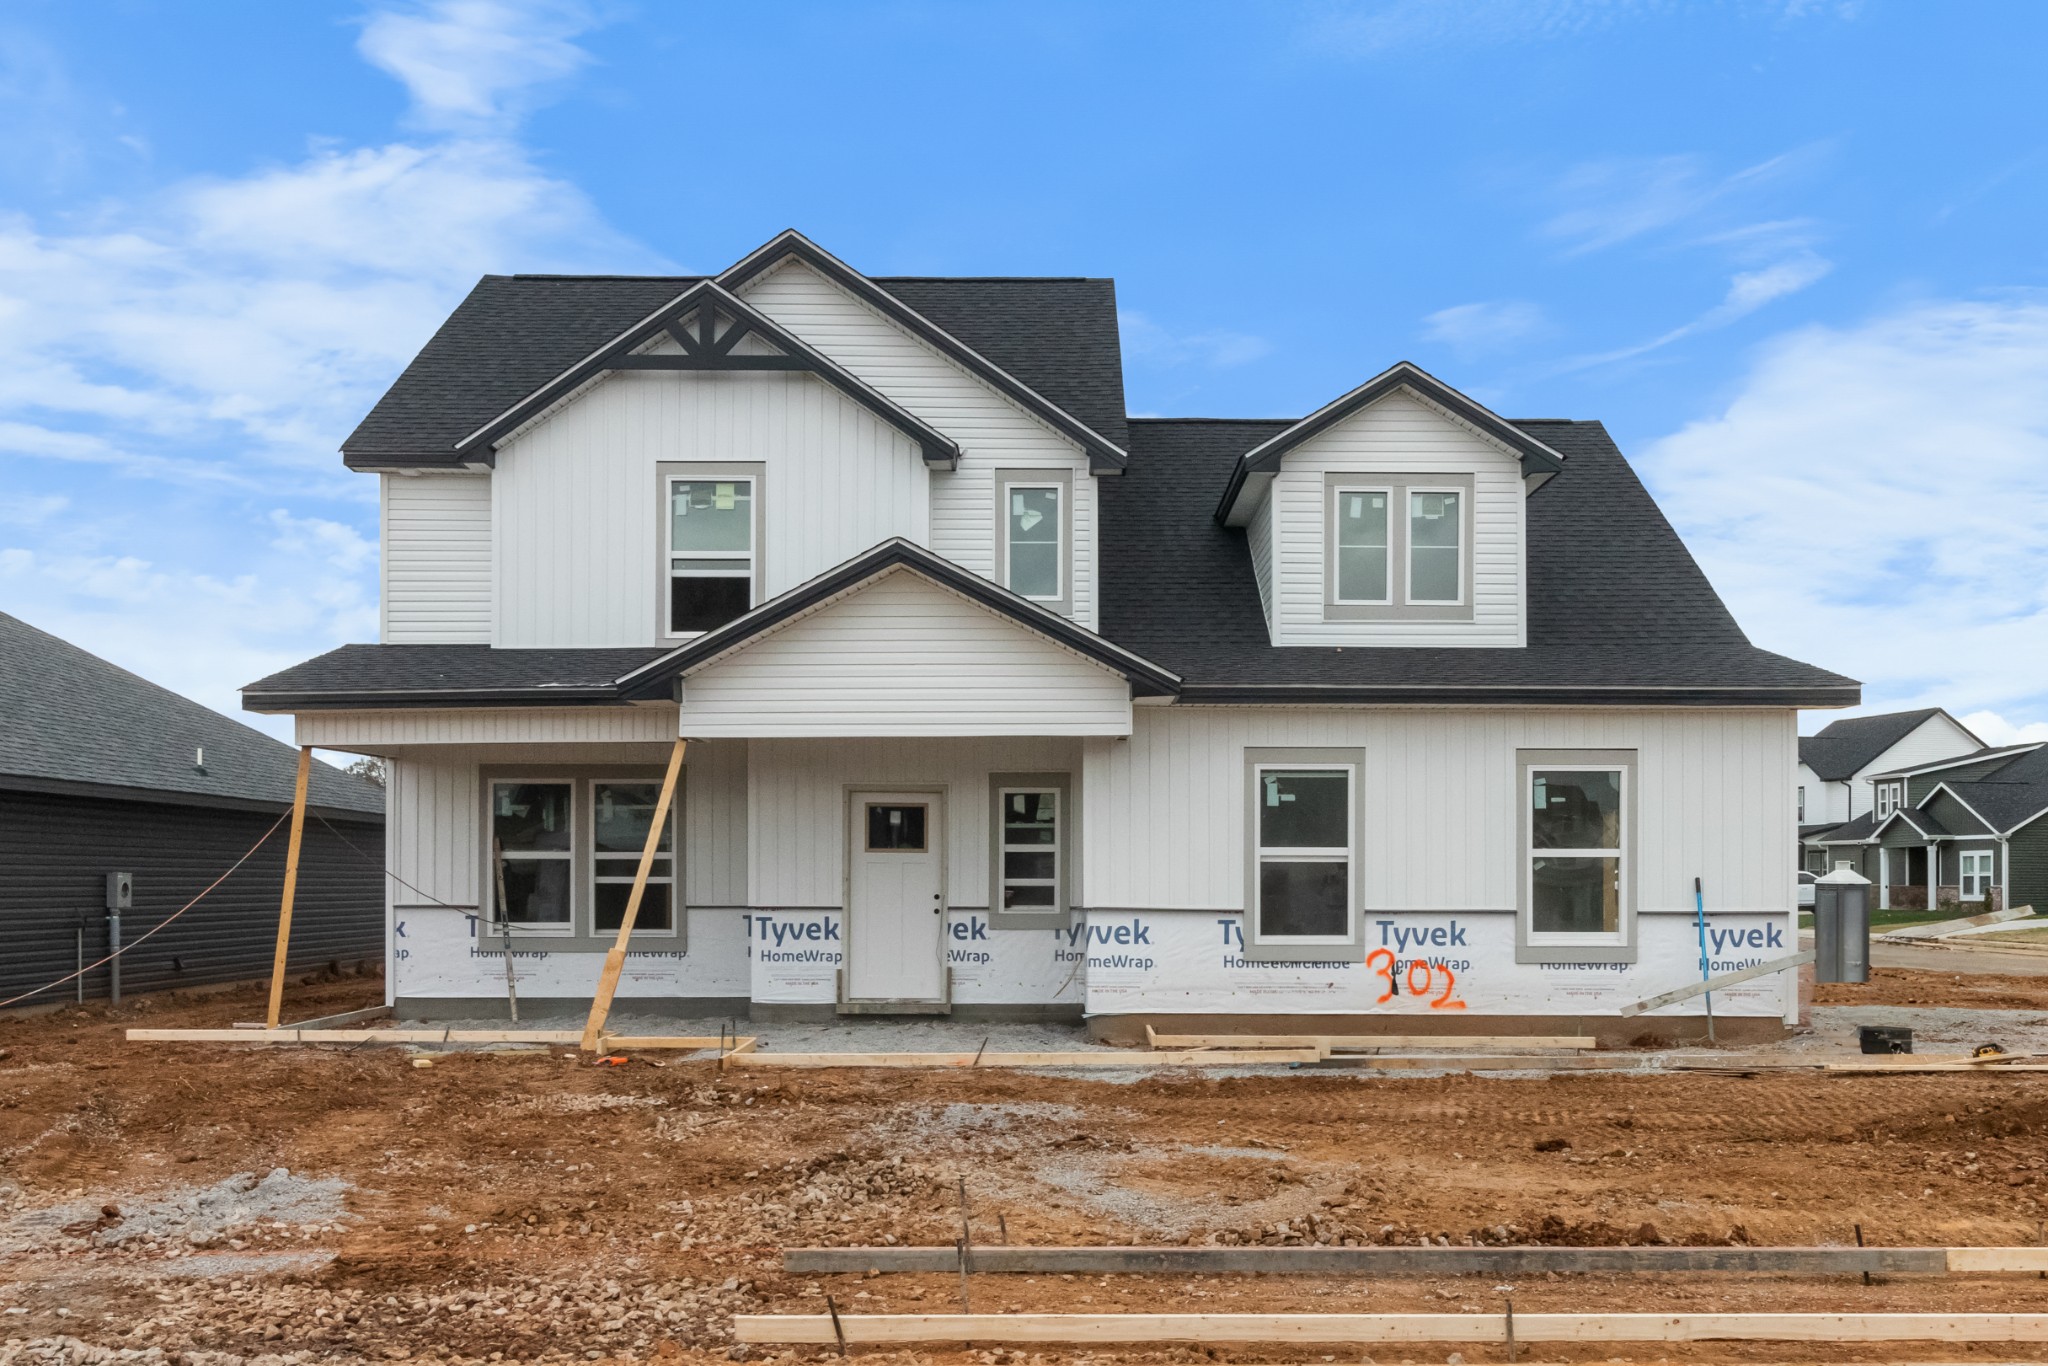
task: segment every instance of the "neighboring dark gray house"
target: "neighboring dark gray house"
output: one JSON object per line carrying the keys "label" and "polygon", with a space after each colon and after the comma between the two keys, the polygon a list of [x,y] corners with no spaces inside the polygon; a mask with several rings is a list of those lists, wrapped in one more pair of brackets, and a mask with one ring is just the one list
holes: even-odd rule
{"label": "neighboring dark gray house", "polygon": [[2031,905],[2048,911],[2048,819],[2048,747],[2036,743],[1978,750],[1968,754],[1872,774],[1878,809],[1838,826],[1803,836],[1810,866],[1832,868],[1845,861],[1878,885],[1878,906],[1907,908],[1956,903],[1966,914],[1997,906]]}
{"label": "neighboring dark gray house", "polygon": [[[30,990],[105,955],[108,935],[106,874],[132,873],[132,908],[122,913],[122,940],[133,944],[231,866],[292,803],[296,758],[294,749],[5,614],[0,612],[0,936],[0,1001]],[[382,958],[383,791],[371,783],[316,761],[312,773],[291,955],[293,969]],[[261,977],[271,968],[288,830],[281,828],[241,870],[175,923],[122,957],[123,994]],[[104,967],[84,978],[83,995],[107,996],[111,976]],[[75,999],[81,988],[68,983],[23,1005]]]}

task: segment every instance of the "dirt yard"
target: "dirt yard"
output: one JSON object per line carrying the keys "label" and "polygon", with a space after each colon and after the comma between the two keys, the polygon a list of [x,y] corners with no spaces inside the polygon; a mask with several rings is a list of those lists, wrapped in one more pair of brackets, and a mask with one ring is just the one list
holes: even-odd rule
{"label": "dirt yard", "polygon": [[[675,1058],[596,1068],[565,1050],[425,1055],[377,1045],[349,1050],[125,1043],[127,1025],[223,1025],[261,1012],[255,991],[0,1021],[0,1362],[282,1366],[352,1360],[443,1362],[726,1361],[734,1312],[821,1312],[828,1291],[844,1312],[956,1311],[957,1276],[787,1277],[776,1252],[788,1245],[951,1242],[960,1230],[955,1181],[965,1178],[977,1242],[1840,1243],[1923,1244],[2035,1244],[2048,1197],[2048,1075],[1383,1077],[1356,1072],[1165,1073],[1134,1082],[1022,1073],[730,1072]],[[975,1311],[1499,1311],[1494,1280],[984,1276],[970,1288]],[[2048,1310],[2048,1278],[1597,1277],[1539,1278],[1513,1287],[1516,1310]],[[1788,1349],[1785,1344],[1540,1348],[1524,1360],[1984,1360],[1986,1349],[1925,1343]],[[1361,1361],[1358,1349],[1118,1349],[855,1353],[870,1362]],[[1888,975],[1857,1000],[2048,1007],[2048,981],[1954,982],[1926,973]],[[293,988],[295,1016],[375,1001],[379,983],[350,980]],[[1451,1346],[1377,1348],[1384,1361],[1443,1361]],[[752,1349],[753,1358],[823,1359],[824,1349]],[[1502,1347],[1462,1346],[1464,1361],[1506,1360]],[[2043,1348],[1999,1348],[2000,1360],[2046,1358]]]}

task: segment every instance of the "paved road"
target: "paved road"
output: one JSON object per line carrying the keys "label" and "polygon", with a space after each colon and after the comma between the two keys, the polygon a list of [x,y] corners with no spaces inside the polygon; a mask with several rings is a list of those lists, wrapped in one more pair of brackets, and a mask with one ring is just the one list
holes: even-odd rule
{"label": "paved road", "polygon": [[[1976,945],[1966,948],[1932,948],[1872,942],[1871,953],[1872,966],[1940,971],[2027,976],[2048,976],[2048,954],[2021,952],[2001,952],[1989,945]],[[1814,938],[1808,933],[1801,936],[1801,948],[1812,948]]]}

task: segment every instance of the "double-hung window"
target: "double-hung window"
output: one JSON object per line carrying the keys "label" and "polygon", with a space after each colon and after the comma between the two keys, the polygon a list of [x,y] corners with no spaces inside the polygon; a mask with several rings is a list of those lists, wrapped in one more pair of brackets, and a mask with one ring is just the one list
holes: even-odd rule
{"label": "double-hung window", "polygon": [[1008,483],[1004,488],[1006,527],[1006,585],[1014,592],[1032,600],[1055,602],[1065,598],[1063,488],[1060,484]]}
{"label": "double-hung window", "polygon": [[1255,894],[1247,947],[1350,945],[1356,936],[1356,901],[1354,894],[1357,766],[1347,763],[1263,763],[1253,765],[1252,852]]}
{"label": "double-hung window", "polygon": [[1408,553],[1406,601],[1413,604],[1454,605],[1464,602],[1464,540],[1461,490],[1412,489],[1408,490]]}
{"label": "double-hung window", "polygon": [[1903,804],[1902,784],[1892,783],[1878,784],[1876,795],[1876,816],[1880,819],[1887,817]]}
{"label": "double-hung window", "polygon": [[[595,780],[590,784],[592,815],[592,889],[593,927],[596,932],[616,932],[621,925],[660,792],[660,782]],[[673,804],[665,822],[635,923],[635,932],[661,932],[673,928],[674,841],[675,813]]]}
{"label": "double-hung window", "polygon": [[1626,766],[1541,764],[1524,767],[1528,808],[1524,874],[1531,945],[1621,943],[1625,937],[1625,820],[1630,772]]}
{"label": "double-hung window", "polygon": [[1345,604],[1382,604],[1391,603],[1390,489],[1340,486],[1334,489],[1335,601]]}
{"label": "double-hung window", "polygon": [[755,481],[752,477],[705,477],[673,477],[666,479],[668,597],[666,623],[668,634],[681,635],[713,630],[753,608],[756,576]]}
{"label": "double-hung window", "polygon": [[1000,909],[1006,912],[1025,911],[1055,912],[1059,909],[1062,857],[1059,814],[1060,792],[1055,789],[1002,788],[998,792],[1000,853]]}
{"label": "double-hung window", "polygon": [[1960,853],[1960,898],[1965,901],[1981,901],[1985,899],[1992,880],[1993,868],[1993,853],[1989,850],[1967,850]]}
{"label": "double-hung window", "polygon": [[496,923],[522,929],[567,933],[572,931],[573,831],[574,784],[566,782],[496,781],[491,788],[491,832],[495,886],[492,892]]}

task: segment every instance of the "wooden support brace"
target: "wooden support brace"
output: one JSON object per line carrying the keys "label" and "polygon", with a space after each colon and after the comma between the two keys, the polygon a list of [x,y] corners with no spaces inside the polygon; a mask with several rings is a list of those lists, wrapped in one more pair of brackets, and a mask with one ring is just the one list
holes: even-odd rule
{"label": "wooden support brace", "polygon": [[[975,1342],[992,1343],[1236,1342],[1291,1343],[1505,1342],[1504,1314],[1019,1314],[839,1315],[836,1324],[828,1315],[737,1315],[733,1322],[735,1339],[745,1343],[832,1344],[842,1339],[849,1343]],[[1935,1341],[1957,1343],[2048,1342],[2048,1313],[1516,1313],[1513,1328],[1518,1342],[1798,1341],[1823,1342]]]}
{"label": "wooden support brace", "polygon": [[294,801],[280,906],[277,937],[268,1000],[266,1028],[276,1029],[280,1026],[284,980],[287,964],[291,925],[301,853],[312,754],[311,747],[300,746],[294,788]]}
{"label": "wooden support brace", "polygon": [[1618,1013],[1624,1017],[1630,1017],[1762,977],[1791,969],[1815,961],[1815,951],[1810,949],[1735,972],[1713,977],[1645,1000],[1620,1007]]}
{"label": "wooden support brace", "polygon": [[[614,946],[609,949],[580,1043],[583,1052],[596,1053],[622,971],[630,939],[655,858],[668,825],[674,793],[683,766],[687,741],[678,737],[673,748]],[[680,902],[673,894],[677,887],[672,879],[671,915],[680,914]]]}

